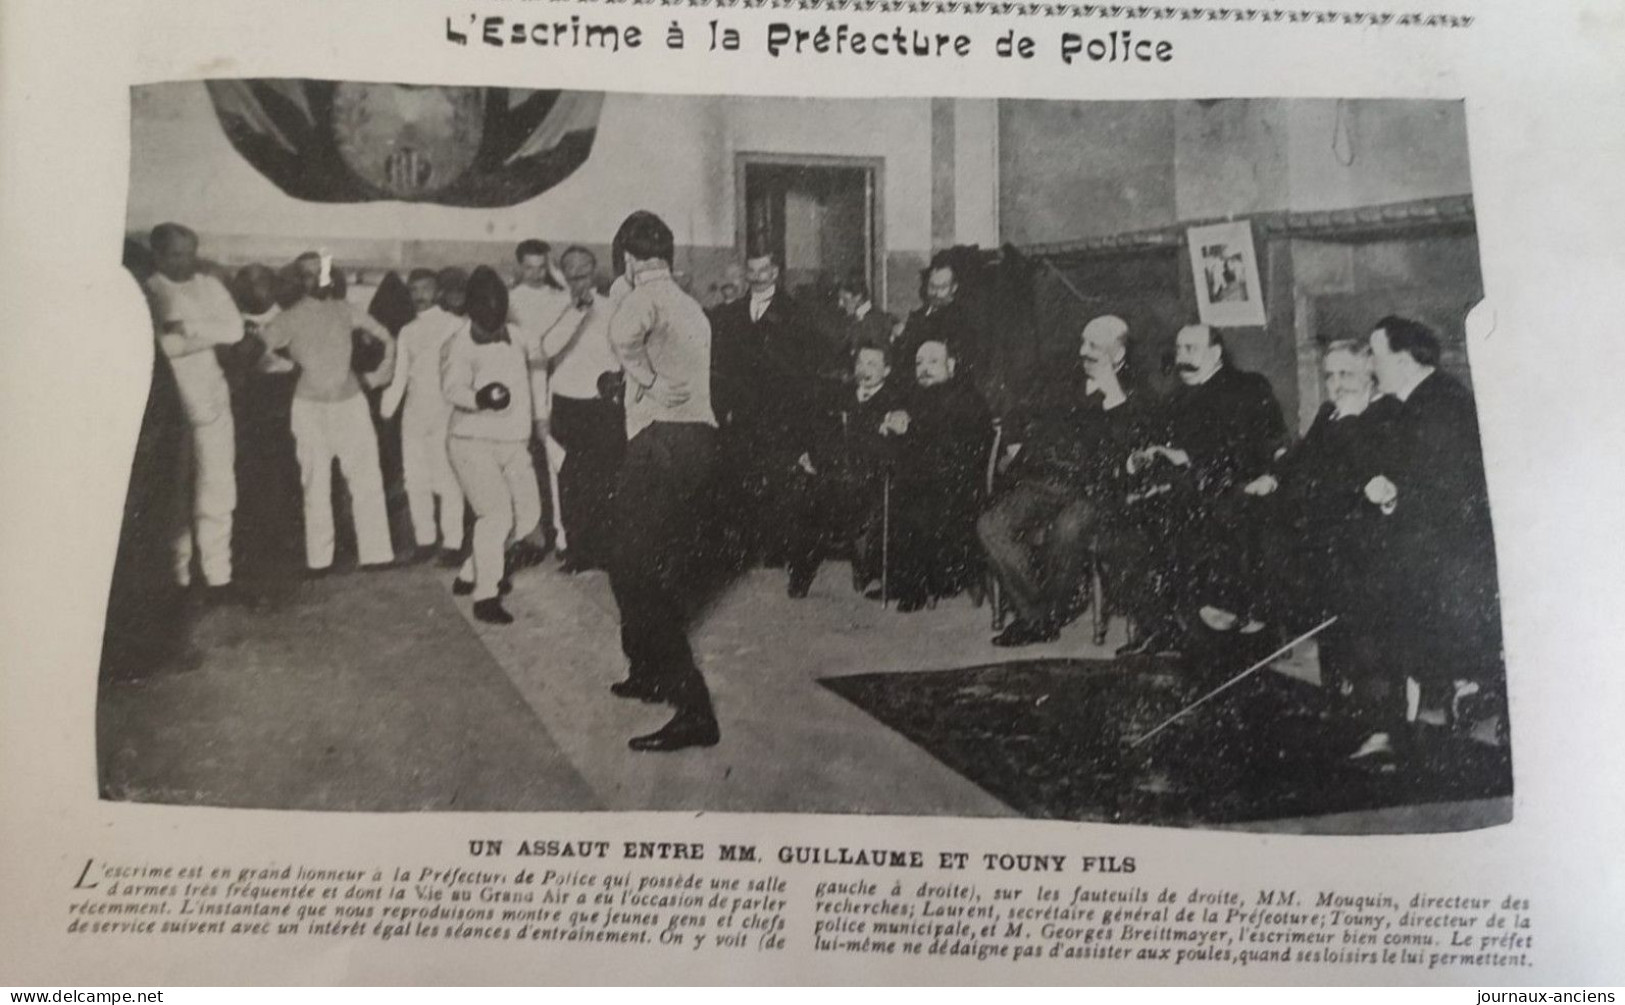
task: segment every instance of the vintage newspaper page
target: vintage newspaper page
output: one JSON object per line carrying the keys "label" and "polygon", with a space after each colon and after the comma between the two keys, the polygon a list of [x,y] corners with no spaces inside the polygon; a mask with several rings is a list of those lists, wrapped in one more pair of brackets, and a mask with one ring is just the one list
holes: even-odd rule
{"label": "vintage newspaper page", "polygon": [[0,0],[0,383],[4,627],[0,629],[0,984],[814,982],[1584,985],[1621,982],[1620,611],[1620,300],[1625,11],[1618,2],[1177,0],[1164,4],[867,0],[282,0],[103,4]]}

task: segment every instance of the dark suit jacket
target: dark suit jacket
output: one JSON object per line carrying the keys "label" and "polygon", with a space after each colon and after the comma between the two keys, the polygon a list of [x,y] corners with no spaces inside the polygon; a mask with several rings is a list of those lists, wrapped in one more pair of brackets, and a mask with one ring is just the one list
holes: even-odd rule
{"label": "dark suit jacket", "polygon": [[791,459],[814,446],[822,384],[831,368],[826,343],[803,319],[790,295],[778,291],[759,320],[750,319],[750,297],[717,308],[713,316],[712,401],[723,429],[748,441],[754,454],[765,457],[788,454]]}
{"label": "dark suit jacket", "polygon": [[1378,397],[1360,414],[1336,419],[1333,402],[1323,404],[1305,436],[1277,459],[1270,470],[1279,483],[1278,498],[1296,524],[1323,529],[1340,537],[1361,527],[1370,527],[1377,510],[1365,499],[1364,488],[1392,455],[1393,424],[1399,404],[1391,398]]}
{"label": "dark suit jacket", "polygon": [[931,388],[911,387],[903,402],[904,410],[910,415],[909,433],[897,438],[895,466],[897,484],[913,505],[939,506],[958,517],[974,519],[985,491],[986,467],[992,440],[991,412],[976,388],[961,376]]}
{"label": "dark suit jacket", "polygon": [[1287,441],[1287,433],[1279,404],[1267,379],[1260,374],[1236,370],[1225,364],[1203,384],[1192,386],[1178,384],[1165,403],[1160,431],[1162,444],[1185,451],[1190,457],[1190,484],[1202,497],[1216,497],[1267,472],[1277,449]]}
{"label": "dark suit jacket", "polygon": [[[860,346],[868,345],[882,347],[890,347],[893,322],[888,314],[871,305],[871,310],[861,319],[856,321],[848,320],[845,331],[845,351],[849,359],[853,357]],[[890,364],[896,367],[900,361],[893,359]],[[910,368],[913,360],[909,360]]]}
{"label": "dark suit jacket", "polygon": [[880,427],[886,413],[906,407],[905,394],[900,380],[894,375],[866,402],[857,401],[855,388],[846,387],[833,394],[820,415],[820,437],[810,457],[820,477],[833,480],[848,489],[861,489],[878,484],[879,477],[891,467],[897,446],[896,437],[881,436]]}
{"label": "dark suit jacket", "polygon": [[949,345],[960,360],[961,376],[965,376],[964,369],[971,364],[979,346],[969,314],[960,302],[956,301],[934,311],[924,305],[910,313],[901,336],[892,343],[892,365],[912,375],[917,349],[924,341],[942,341]]}
{"label": "dark suit jacket", "polygon": [[1408,626],[1409,641],[1432,656],[1417,662],[1415,673],[1472,673],[1499,649],[1499,597],[1489,505],[1475,406],[1467,390],[1442,371],[1435,371],[1416,386],[1407,400],[1397,405],[1391,456],[1379,467],[1398,489],[1396,510],[1388,517],[1392,543],[1388,609],[1394,623]]}
{"label": "dark suit jacket", "polygon": [[1118,376],[1128,400],[1107,411],[1101,392],[1089,390],[1087,377],[1080,362],[1047,371],[1032,383],[1028,397],[1009,417],[1008,442],[1021,444],[1021,449],[1005,475],[1013,481],[1033,480],[1068,486],[1091,495],[1107,496],[1116,494],[1123,466],[1130,451],[1141,444],[1144,420],[1144,400],[1132,370],[1125,365]]}

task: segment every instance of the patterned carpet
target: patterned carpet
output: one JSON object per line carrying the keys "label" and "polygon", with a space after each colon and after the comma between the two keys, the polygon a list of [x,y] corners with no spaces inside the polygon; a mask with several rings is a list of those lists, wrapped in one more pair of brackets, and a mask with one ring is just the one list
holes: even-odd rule
{"label": "patterned carpet", "polygon": [[1035,818],[1200,826],[1282,819],[1508,795],[1512,786],[1507,751],[1435,728],[1422,729],[1413,752],[1392,773],[1378,773],[1345,760],[1361,736],[1318,687],[1268,670],[1252,676],[1134,750],[1133,740],[1224,680],[1190,673],[1146,659],[1104,661],[1048,659],[921,673],[885,673],[823,678],[822,684],[913,742],[1015,810]]}

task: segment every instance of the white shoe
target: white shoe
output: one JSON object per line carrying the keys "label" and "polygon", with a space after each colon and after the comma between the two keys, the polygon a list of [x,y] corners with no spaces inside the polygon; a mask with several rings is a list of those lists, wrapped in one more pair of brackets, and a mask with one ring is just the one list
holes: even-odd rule
{"label": "white shoe", "polygon": [[1238,616],[1233,613],[1207,604],[1199,609],[1199,619],[1210,629],[1217,632],[1228,632],[1234,628],[1238,620]]}
{"label": "white shoe", "polygon": [[1371,735],[1364,741],[1359,749],[1349,756],[1348,760],[1357,760],[1382,754],[1393,754],[1390,735],[1384,732],[1379,732]]}
{"label": "white shoe", "polygon": [[1460,722],[1463,702],[1479,694],[1482,689],[1476,681],[1459,679],[1453,682],[1454,690],[1451,702],[1451,721]]}

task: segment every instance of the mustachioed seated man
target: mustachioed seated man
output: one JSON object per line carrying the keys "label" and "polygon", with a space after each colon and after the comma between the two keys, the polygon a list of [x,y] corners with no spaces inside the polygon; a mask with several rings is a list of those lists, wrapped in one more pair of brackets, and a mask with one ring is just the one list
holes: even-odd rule
{"label": "mustachioed seated man", "polygon": [[832,391],[826,408],[820,410],[820,432],[813,447],[797,461],[811,481],[794,530],[798,540],[796,552],[815,556],[807,577],[791,579],[790,597],[806,597],[826,539],[851,556],[854,588],[861,593],[879,580],[881,573],[883,479],[890,468],[897,439],[881,431],[886,416],[905,407],[905,391],[902,380],[893,377],[885,339],[860,342],[853,355],[853,383]]}
{"label": "mustachioed seated man", "polygon": [[1281,409],[1266,377],[1229,366],[1223,342],[1210,326],[1200,324],[1183,327],[1176,337],[1175,362],[1179,383],[1164,402],[1160,416],[1146,424],[1141,446],[1129,455],[1125,469],[1133,481],[1128,494],[1131,525],[1139,534],[1135,547],[1147,572],[1137,579],[1130,602],[1141,634],[1122,649],[1124,654],[1152,651],[1177,651],[1180,637],[1199,622],[1217,633],[1240,628],[1250,634],[1264,626],[1247,609],[1259,596],[1248,537],[1244,531],[1247,515],[1242,487],[1264,473],[1287,436]]}
{"label": "mustachioed seated man", "polygon": [[915,386],[909,390],[902,407],[884,415],[881,433],[894,441],[895,458],[890,513],[892,547],[891,570],[900,612],[918,611],[933,599],[955,595],[971,583],[979,564],[975,527],[985,493],[986,464],[992,440],[991,412],[978,391],[958,373],[955,349],[947,342],[928,340],[917,346],[915,358]]}
{"label": "mustachioed seated man", "polygon": [[978,536],[1016,614],[1016,619],[993,640],[995,645],[1016,646],[1053,641],[1070,617],[1095,534],[1120,493],[1120,460],[1133,446],[1139,391],[1127,359],[1128,325],[1119,317],[1107,315],[1092,319],[1083,329],[1078,357],[1071,365],[1047,369],[1012,422],[1012,458],[1003,471],[1009,485],[978,521]]}

